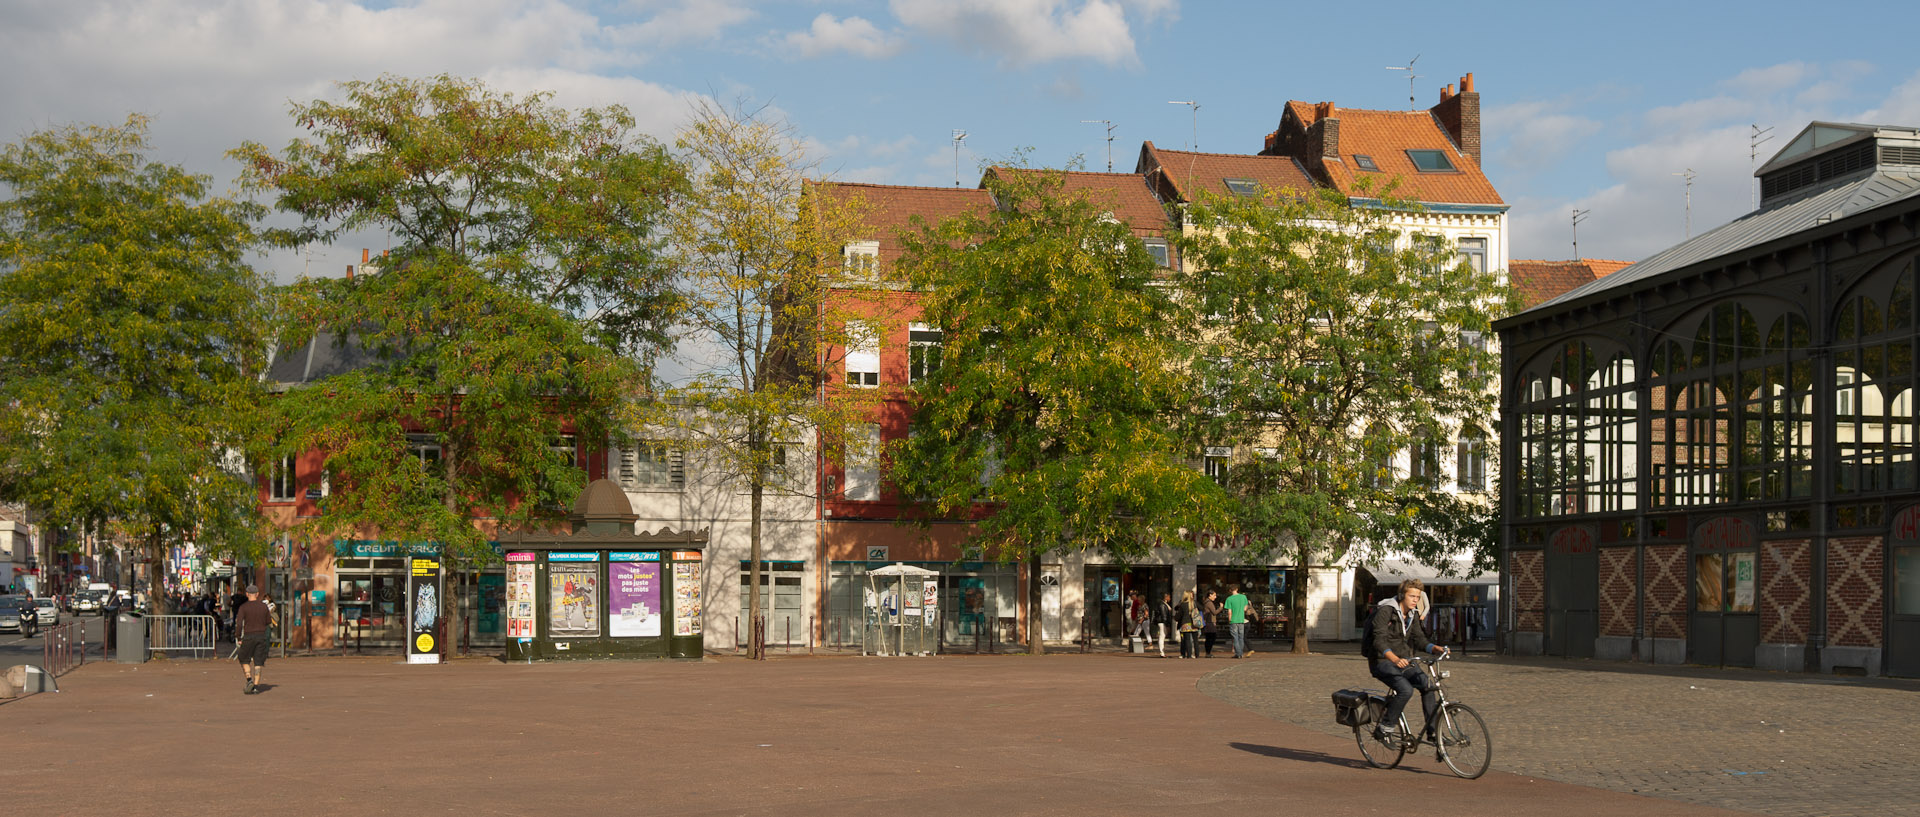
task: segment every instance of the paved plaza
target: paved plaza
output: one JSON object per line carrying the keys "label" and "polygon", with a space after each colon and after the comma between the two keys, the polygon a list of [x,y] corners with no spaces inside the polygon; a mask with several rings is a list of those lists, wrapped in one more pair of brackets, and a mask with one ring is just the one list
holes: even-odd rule
{"label": "paved plaza", "polygon": [[849,657],[521,665],[471,658],[443,666],[404,666],[391,657],[273,659],[265,694],[245,697],[234,665],[197,661],[86,665],[60,679],[63,690],[0,705],[11,761],[0,765],[0,796],[18,814],[199,814],[242,807],[279,814],[953,814],[1034,815],[1246,813],[1371,814],[1431,809],[1479,816],[1559,813],[1650,817],[1747,813],[1920,815],[1898,784],[1911,771],[1918,692],[1907,686],[1719,671],[1609,672],[1506,659],[1472,658],[1459,662],[1456,697],[1480,707],[1495,731],[1495,771],[1474,782],[1454,778],[1425,751],[1394,771],[1365,768],[1348,732],[1333,727],[1327,695],[1334,687],[1364,685],[1357,656],[1271,656],[1191,661],[1111,654],[890,659]]}

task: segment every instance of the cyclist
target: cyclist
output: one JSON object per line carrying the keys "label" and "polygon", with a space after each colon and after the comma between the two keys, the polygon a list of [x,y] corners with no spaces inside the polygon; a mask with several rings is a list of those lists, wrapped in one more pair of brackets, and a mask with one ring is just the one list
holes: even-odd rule
{"label": "cyclist", "polygon": [[1438,700],[1433,683],[1417,663],[1409,659],[1415,649],[1441,655],[1449,653],[1448,648],[1433,643],[1426,637],[1420,613],[1424,585],[1417,579],[1409,579],[1400,583],[1396,597],[1383,600],[1375,607],[1362,648],[1374,677],[1390,687],[1394,693],[1383,719],[1376,727],[1376,734],[1385,739],[1397,733],[1401,715],[1416,689],[1421,692],[1427,735],[1431,735],[1436,719]]}

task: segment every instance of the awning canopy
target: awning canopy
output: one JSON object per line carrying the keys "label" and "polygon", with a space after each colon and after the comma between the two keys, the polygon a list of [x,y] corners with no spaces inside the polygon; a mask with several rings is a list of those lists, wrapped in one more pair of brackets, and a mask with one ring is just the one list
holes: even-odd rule
{"label": "awning canopy", "polygon": [[1456,563],[1455,575],[1450,576],[1442,575],[1438,570],[1416,561],[1390,559],[1383,560],[1377,565],[1366,565],[1367,569],[1383,584],[1396,584],[1407,579],[1418,579],[1428,585],[1458,585],[1489,586],[1499,584],[1499,575],[1493,572],[1483,573],[1469,577],[1461,575],[1468,566],[1465,562]]}
{"label": "awning canopy", "polygon": [[898,563],[867,571],[867,576],[894,576],[927,577],[940,575],[940,571]]}

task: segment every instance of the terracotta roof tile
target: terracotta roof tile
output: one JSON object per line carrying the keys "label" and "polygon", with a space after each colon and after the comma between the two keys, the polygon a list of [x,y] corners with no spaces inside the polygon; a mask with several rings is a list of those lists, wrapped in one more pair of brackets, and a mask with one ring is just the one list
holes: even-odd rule
{"label": "terracotta roof tile", "polygon": [[987,173],[1056,173],[1062,177],[1064,193],[1083,194],[1141,235],[1166,235],[1170,222],[1165,208],[1149,188],[1144,177],[1136,173],[1111,173],[1068,171],[1047,171],[1009,168],[992,168]]}
{"label": "terracotta roof tile", "polygon": [[[1358,196],[1361,179],[1371,179],[1375,190],[1397,178],[1396,194],[1427,204],[1501,205],[1505,204],[1474,158],[1461,153],[1430,111],[1381,111],[1335,107],[1331,116],[1339,122],[1338,149],[1340,158],[1301,157],[1313,165],[1333,186],[1349,196]],[[1443,150],[1456,169],[1452,172],[1422,172],[1412,162],[1407,150]],[[1288,101],[1286,110],[1308,127],[1318,119],[1317,105],[1298,101]],[[1357,154],[1371,157],[1379,171],[1375,172],[1359,170],[1353,157]]]}
{"label": "terracotta roof tile", "polygon": [[1524,308],[1532,307],[1630,265],[1633,262],[1599,259],[1584,259],[1575,261],[1511,260],[1508,267],[1509,279],[1521,296]]}
{"label": "terracotta roof tile", "polygon": [[1207,153],[1161,149],[1148,140],[1143,145],[1136,171],[1151,178],[1157,170],[1167,180],[1161,194],[1171,201],[1188,202],[1195,200],[1203,189],[1223,196],[1233,194],[1224,181],[1229,178],[1249,178],[1268,191],[1306,191],[1315,186],[1307,171],[1293,157]]}
{"label": "terracotta roof tile", "polygon": [[883,266],[897,259],[901,251],[897,232],[911,230],[913,217],[918,216],[929,226],[948,218],[970,212],[984,212],[993,206],[988,192],[978,188],[920,187],[855,183],[828,182],[812,185],[828,194],[844,198],[859,198],[864,222],[873,232],[863,239],[878,241],[880,245],[880,260]]}

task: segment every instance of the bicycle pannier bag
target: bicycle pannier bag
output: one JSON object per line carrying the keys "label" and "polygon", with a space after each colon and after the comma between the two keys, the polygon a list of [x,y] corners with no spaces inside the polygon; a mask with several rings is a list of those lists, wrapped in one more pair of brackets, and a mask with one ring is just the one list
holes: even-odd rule
{"label": "bicycle pannier bag", "polygon": [[1373,695],[1369,690],[1353,689],[1338,690],[1332,694],[1336,723],[1345,726],[1364,726],[1375,721],[1375,710],[1372,704]]}

